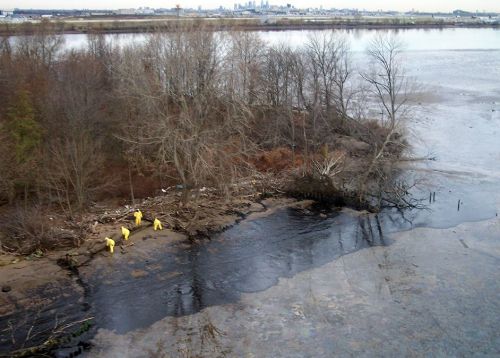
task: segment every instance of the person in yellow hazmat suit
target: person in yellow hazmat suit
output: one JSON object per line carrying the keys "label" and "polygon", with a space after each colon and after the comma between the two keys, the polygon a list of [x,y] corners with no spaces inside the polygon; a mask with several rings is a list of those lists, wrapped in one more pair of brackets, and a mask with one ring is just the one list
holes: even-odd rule
{"label": "person in yellow hazmat suit", "polygon": [[113,253],[114,251],[115,242],[114,240],[109,238],[110,237],[107,237],[105,238],[106,242],[106,246],[109,247],[110,253]]}
{"label": "person in yellow hazmat suit", "polygon": [[143,216],[142,212],[138,209],[134,212],[135,222],[136,226],[140,226],[141,225],[141,221]]}
{"label": "person in yellow hazmat suit", "polygon": [[157,230],[163,230],[163,228],[161,222],[158,218],[155,218],[153,225],[154,223],[154,228],[155,232]]}
{"label": "person in yellow hazmat suit", "polygon": [[125,227],[122,226],[121,229],[122,234],[124,239],[127,240],[128,240],[130,234],[130,230]]}

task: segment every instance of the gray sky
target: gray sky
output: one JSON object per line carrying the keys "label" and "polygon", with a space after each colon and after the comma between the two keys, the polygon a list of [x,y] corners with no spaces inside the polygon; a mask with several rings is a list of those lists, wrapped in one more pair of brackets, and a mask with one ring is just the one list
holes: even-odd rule
{"label": "gray sky", "polygon": [[[321,5],[326,8],[334,7],[339,8],[353,8],[373,10],[383,9],[384,10],[397,10],[404,11],[413,9],[421,11],[451,11],[457,9],[461,9],[470,11],[483,10],[500,12],[500,0],[332,0],[270,0],[270,4],[275,5],[283,5],[290,3],[297,7],[318,7]],[[179,4],[183,7],[197,7],[200,5],[204,8],[212,8],[222,5],[226,7],[232,7],[234,3],[242,3],[246,1],[242,0],[160,0],[87,0],[83,2],[63,0],[0,0],[0,9],[25,8],[91,8],[99,9],[134,8],[147,6],[157,8],[162,7],[169,8]],[[255,1],[260,4],[260,0]]]}

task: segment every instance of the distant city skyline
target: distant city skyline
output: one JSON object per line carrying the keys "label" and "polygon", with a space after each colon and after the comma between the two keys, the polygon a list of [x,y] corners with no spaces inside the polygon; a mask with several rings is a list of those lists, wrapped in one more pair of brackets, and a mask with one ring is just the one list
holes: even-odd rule
{"label": "distant city skyline", "polygon": [[[479,11],[500,12],[500,0],[425,0],[413,1],[391,0],[378,1],[370,0],[337,0],[331,1],[309,0],[274,0],[268,2],[272,5],[285,5],[289,3],[298,8],[322,7],[327,8],[353,8],[371,10],[385,10],[408,11],[413,9],[417,11],[442,12],[450,12],[457,9],[474,12]],[[212,9],[221,6],[232,9],[235,3],[245,3],[249,1],[215,0],[176,0],[172,1],[150,0],[88,0],[82,3],[77,3],[65,0],[0,0],[0,9],[26,8],[39,9],[52,9],[56,8],[63,9],[110,9],[146,7],[159,8],[173,8],[178,4],[183,8],[196,8],[200,6],[205,9]]]}

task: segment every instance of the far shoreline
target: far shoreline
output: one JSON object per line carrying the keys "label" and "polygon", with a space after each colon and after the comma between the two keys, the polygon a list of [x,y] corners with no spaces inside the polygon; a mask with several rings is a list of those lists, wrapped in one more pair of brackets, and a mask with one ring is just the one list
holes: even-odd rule
{"label": "far shoreline", "polygon": [[[485,28],[500,29],[500,23],[468,22],[437,21],[422,19],[415,21],[408,21],[408,19],[361,19],[339,18],[323,19],[325,18],[309,19],[279,18],[269,22],[254,18],[223,18],[219,19],[207,18],[139,18],[135,17],[131,18],[124,17],[116,18],[94,18],[86,20],[80,19],[47,20],[59,33],[68,34],[105,34],[146,33],[160,31],[177,31],[183,27],[194,28],[203,28],[208,31],[277,31],[332,30],[401,30],[420,29],[424,30],[464,28]],[[0,23],[0,35],[6,36],[27,35],[34,34],[42,22],[5,23]]]}

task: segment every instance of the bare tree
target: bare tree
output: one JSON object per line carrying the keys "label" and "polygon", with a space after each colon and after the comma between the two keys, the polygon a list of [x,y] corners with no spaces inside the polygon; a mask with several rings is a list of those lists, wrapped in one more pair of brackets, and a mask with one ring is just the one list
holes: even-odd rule
{"label": "bare tree", "polygon": [[371,86],[371,91],[378,101],[384,113],[386,114],[389,128],[396,128],[399,122],[403,121],[408,112],[409,108],[407,105],[410,86],[408,79],[405,75],[401,60],[401,53],[403,48],[403,44],[395,35],[387,34],[378,34],[373,40],[367,51],[371,61],[372,70],[370,74],[362,74],[362,76]]}
{"label": "bare tree", "polygon": [[[389,174],[392,169],[392,164],[398,159],[393,156],[402,150],[391,151],[391,146],[399,146],[403,145],[400,132],[409,114],[408,98],[410,89],[410,84],[405,74],[401,60],[402,44],[396,36],[388,34],[379,34],[374,38],[367,51],[371,61],[371,73],[360,75],[370,84],[370,90],[385,116],[382,116],[381,125],[385,130],[385,134],[379,143],[375,143],[374,152],[367,169],[360,183],[359,196],[360,201],[364,200],[368,180],[371,175],[376,175],[378,184],[390,182]],[[381,192],[379,184],[379,204]],[[384,167],[384,163],[390,168]]]}
{"label": "bare tree", "polygon": [[[278,172],[299,166],[306,175],[315,170],[322,176],[337,179],[353,167],[352,161],[364,163],[350,175],[362,202],[374,183],[385,184],[391,176],[388,170],[401,151],[401,124],[408,115],[406,98],[407,84],[399,59],[400,46],[393,38],[378,37],[369,49],[374,70],[354,79],[348,40],[336,32],[329,31],[313,34],[304,46],[295,48],[286,44],[270,45],[261,40],[257,32],[209,32],[198,24],[181,22],[168,32],[156,31],[147,36],[146,43],[137,43],[123,48],[111,46],[103,35],[89,34],[86,48],[79,50],[63,50],[63,38],[50,23],[45,22],[33,29],[35,35],[18,38],[12,48],[4,37],[0,42],[0,127],[5,128],[9,118],[7,109],[12,107],[17,90],[29,91],[32,109],[32,138],[36,144],[27,173],[12,165],[14,130],[0,131],[0,148],[9,154],[0,159],[0,196],[11,199],[16,192],[14,183],[22,183],[30,173],[35,180],[25,187],[25,193],[49,202],[57,201],[65,211],[74,212],[107,192],[109,177],[118,177],[124,187],[128,181],[132,201],[142,189],[134,186],[139,176],[149,176],[155,186],[144,190],[149,193],[165,183],[183,185],[186,200],[202,186],[217,186],[226,192],[234,181],[257,170]],[[365,114],[371,101],[380,106],[384,117],[378,123]],[[274,159],[261,166],[258,161],[267,154]],[[353,158],[349,145],[360,148]],[[114,170],[119,175],[106,175]],[[116,192],[124,193],[121,185]]]}
{"label": "bare tree", "polygon": [[11,164],[15,162],[15,158],[14,151],[11,150],[11,146],[10,139],[5,131],[0,130],[0,150],[3,154],[0,159],[0,202],[6,202],[10,203],[14,200],[15,194],[15,190],[14,186],[15,180],[18,175],[16,172],[16,168]]}
{"label": "bare tree", "polygon": [[0,35],[0,55],[10,55],[12,50],[12,47],[10,41],[10,36],[2,35]]}
{"label": "bare tree", "polygon": [[318,32],[310,36],[306,45],[306,49],[309,59],[311,75],[311,85],[313,97],[313,108],[319,105],[326,107],[326,113],[329,118],[340,119],[348,118],[348,113],[350,98],[349,83],[352,73],[349,57],[349,46],[346,38],[333,32]]}
{"label": "bare tree", "polygon": [[233,32],[230,39],[228,51],[228,55],[226,58],[226,67],[229,76],[227,84],[229,93],[233,96],[235,95],[242,99],[245,103],[250,105],[256,102],[258,98],[259,84],[261,77],[261,61],[265,52],[265,44],[256,33],[248,32]]}
{"label": "bare tree", "polygon": [[238,171],[237,158],[249,147],[244,134],[247,119],[250,113],[242,101],[237,98],[226,98],[222,95],[222,53],[217,36],[212,32],[184,29],[182,32],[154,34],[146,47],[138,51],[129,49],[124,52],[126,60],[120,67],[116,74],[123,85],[118,92],[131,106],[127,111],[129,120],[124,124],[121,139],[135,151],[143,151],[158,168],[173,166],[186,192],[186,199],[191,189],[210,184],[224,187],[232,182]]}
{"label": "bare tree", "polygon": [[[112,126],[116,125],[105,108],[111,106],[112,101],[107,94],[107,85],[103,78],[103,69],[99,60],[82,52],[71,52],[64,57],[64,61],[58,70],[58,81],[53,84],[46,95],[49,104],[42,106],[46,129],[50,131],[51,135],[46,141],[46,145],[44,165],[46,179],[44,184],[51,195],[55,194],[57,201],[64,210],[70,213],[82,209],[92,200],[112,186],[112,175],[105,170],[106,155],[112,152],[113,144],[113,138],[109,135],[112,131]],[[121,158],[115,154],[115,162]],[[106,148],[103,143],[107,144]]]}
{"label": "bare tree", "polygon": [[102,192],[105,188],[109,188],[110,182],[103,178],[102,169],[105,168],[105,159],[102,152],[102,145],[93,138],[87,133],[81,133],[75,138],[65,138],[58,141],[53,141],[50,151],[50,161],[46,167],[46,185],[50,192],[55,194],[59,204],[64,211],[72,215],[75,210],[82,210],[96,194]]}
{"label": "bare tree", "polygon": [[53,24],[46,20],[43,20],[32,35],[28,35],[19,37],[15,44],[15,53],[22,58],[27,59],[36,67],[43,66],[48,68],[52,67],[60,52],[64,43],[64,36],[56,31]]}

